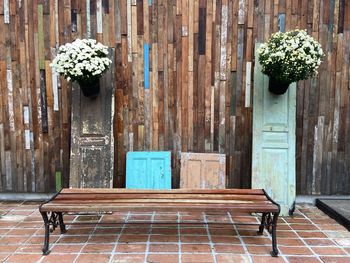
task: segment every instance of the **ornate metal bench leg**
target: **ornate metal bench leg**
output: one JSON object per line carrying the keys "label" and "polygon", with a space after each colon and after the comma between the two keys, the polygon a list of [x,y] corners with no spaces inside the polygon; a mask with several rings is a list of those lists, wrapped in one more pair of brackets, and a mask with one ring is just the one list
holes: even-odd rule
{"label": "ornate metal bench leg", "polygon": [[266,218],[267,213],[263,213],[262,216],[261,221],[261,225],[260,223],[259,229],[257,233],[258,235],[262,235],[263,233],[263,229],[264,231]]}
{"label": "ornate metal bench leg", "polygon": [[50,252],[49,247],[49,243],[50,227],[49,220],[46,212],[41,212],[42,217],[44,221],[45,233],[45,237],[43,249],[42,248],[43,255],[48,255]]}
{"label": "ornate metal bench leg", "polygon": [[61,234],[63,234],[67,232],[63,219],[63,216],[61,211],[59,214],[58,212],[59,222],[60,226]]}
{"label": "ornate metal bench leg", "polygon": [[272,247],[271,256],[276,257],[277,257],[279,252],[278,252],[276,236],[276,230],[278,217],[279,213],[273,213],[273,218],[271,224],[272,232],[271,230],[272,240]]}

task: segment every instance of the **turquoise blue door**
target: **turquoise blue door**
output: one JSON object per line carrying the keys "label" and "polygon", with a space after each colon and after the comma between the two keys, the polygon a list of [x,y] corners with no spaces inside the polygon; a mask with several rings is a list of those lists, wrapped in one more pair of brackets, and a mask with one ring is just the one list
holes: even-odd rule
{"label": "turquoise blue door", "polygon": [[135,189],[171,189],[171,152],[127,152],[126,171],[126,188]]}

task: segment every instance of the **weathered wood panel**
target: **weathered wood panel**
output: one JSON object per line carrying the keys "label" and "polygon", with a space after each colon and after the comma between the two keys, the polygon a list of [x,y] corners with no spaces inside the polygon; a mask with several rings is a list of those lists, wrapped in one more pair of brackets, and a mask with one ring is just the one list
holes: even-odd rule
{"label": "weathered wood panel", "polygon": [[132,150],[157,151],[172,151],[173,187],[179,187],[180,164],[180,151],[226,154],[228,186],[249,188],[251,184],[252,110],[254,54],[254,43],[266,41],[270,34],[280,29],[304,28],[321,42],[326,54],[318,77],[297,83],[297,152],[296,156],[297,192],[301,194],[350,194],[350,94],[349,81],[350,5],[348,1],[330,0],[315,1],[311,0],[296,1],[286,0],[263,1],[243,0],[108,0],[70,0],[30,1],[0,0],[0,151],[1,191],[24,192],[44,192],[55,191],[56,174],[62,175],[62,186],[68,186],[71,121],[71,85],[51,71],[48,65],[55,55],[58,46],[78,38],[92,37],[115,49],[115,116],[114,121],[115,161],[114,186],[125,186],[125,153]]}
{"label": "weathered wood panel", "polygon": [[225,154],[201,153],[190,153],[182,152],[181,157],[180,188],[201,189],[222,189],[226,188],[226,158]]}

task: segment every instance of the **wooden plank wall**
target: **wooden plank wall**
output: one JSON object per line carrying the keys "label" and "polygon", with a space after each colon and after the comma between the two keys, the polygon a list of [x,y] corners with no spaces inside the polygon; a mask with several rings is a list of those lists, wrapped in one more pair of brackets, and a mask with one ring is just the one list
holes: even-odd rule
{"label": "wooden plank wall", "polygon": [[17,192],[45,192],[54,191],[57,183],[67,187],[69,179],[70,106],[71,86],[51,71],[49,64],[56,52],[58,46],[78,38],[92,37],[115,49],[116,77],[116,95],[114,127],[115,149],[115,186],[123,186],[125,182],[125,152],[134,150],[172,150],[173,186],[179,186],[180,151],[225,153],[227,157],[227,174],[229,187],[250,187],[251,172],[252,124],[252,90],[254,86],[252,72],[254,64],[254,43],[266,41],[272,32],[285,29],[304,28],[321,42],[326,54],[318,77],[298,83],[297,118],[297,188],[299,194],[350,194],[350,100],[349,77],[350,4],[344,0],[102,0],[34,0],[30,1],[0,0],[0,168],[1,174],[0,191]]}

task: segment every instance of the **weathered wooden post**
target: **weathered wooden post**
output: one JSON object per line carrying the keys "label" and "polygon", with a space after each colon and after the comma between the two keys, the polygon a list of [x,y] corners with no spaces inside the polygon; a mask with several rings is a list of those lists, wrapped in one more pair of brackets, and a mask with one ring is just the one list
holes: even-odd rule
{"label": "weathered wooden post", "polygon": [[260,44],[257,44],[255,48],[254,89],[253,106],[253,145],[252,168],[252,188],[264,188],[273,200],[281,205],[281,216],[288,215],[289,210],[294,208],[294,203],[296,194],[295,183],[295,149],[296,141],[295,137],[296,117],[296,84],[292,83],[285,94],[281,95],[274,95],[268,91],[268,86],[269,78],[261,72],[261,65],[259,64],[257,50]]}
{"label": "weathered wooden post", "polygon": [[114,70],[115,66],[114,59],[114,49],[110,48],[108,57],[113,61],[109,69],[100,79],[100,93],[96,98],[92,99],[85,97],[82,93],[79,85],[74,83],[72,86],[71,145],[70,168],[70,177],[69,186],[81,188],[108,188],[112,187],[113,178],[114,156],[113,129],[114,101]]}

